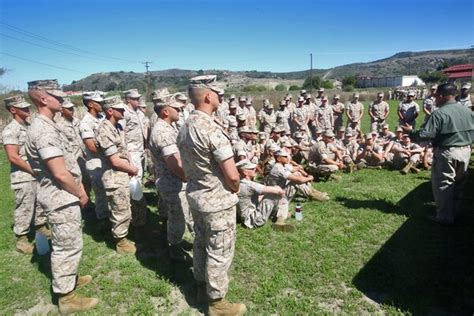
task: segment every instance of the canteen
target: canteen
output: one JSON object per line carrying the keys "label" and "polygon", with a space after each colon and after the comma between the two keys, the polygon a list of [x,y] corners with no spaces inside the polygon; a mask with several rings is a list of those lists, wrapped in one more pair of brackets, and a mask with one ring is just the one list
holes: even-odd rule
{"label": "canteen", "polygon": [[50,250],[49,243],[47,238],[44,234],[40,232],[36,232],[35,241],[36,248],[38,255],[42,256],[50,252]]}
{"label": "canteen", "polygon": [[130,192],[131,199],[138,201],[142,199],[143,197],[143,192],[141,186],[141,184],[137,177],[132,177],[130,180],[129,184]]}

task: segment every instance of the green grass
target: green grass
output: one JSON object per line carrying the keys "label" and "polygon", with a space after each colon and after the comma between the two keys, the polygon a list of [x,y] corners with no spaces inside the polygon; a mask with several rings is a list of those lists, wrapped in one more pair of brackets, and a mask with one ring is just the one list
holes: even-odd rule
{"label": "green grass", "polygon": [[[293,235],[274,232],[269,225],[250,231],[239,226],[228,299],[246,302],[251,315],[354,314],[399,313],[418,314],[468,314],[474,312],[474,216],[472,212],[473,196],[465,196],[459,222],[453,227],[441,227],[426,221],[425,216],[434,212],[428,171],[402,176],[398,172],[385,170],[363,170],[353,174],[344,174],[340,182],[315,183],[316,188],[329,193],[331,199],[328,203],[308,202],[303,203],[304,218]],[[98,296],[102,303],[90,314],[191,314],[204,311],[203,306],[195,306],[191,268],[186,265],[171,264],[165,249],[165,237],[154,206],[146,230],[131,234],[145,249],[136,256],[120,256],[115,253],[109,233],[104,234],[97,222],[90,220],[84,221],[84,249],[80,269],[80,274],[91,274],[94,278],[93,283],[77,291],[81,294]],[[2,208],[0,216],[0,309],[2,314],[27,313],[38,314],[55,313],[56,298],[51,298],[49,257],[27,256],[17,253],[14,248],[14,235],[11,229],[14,201],[9,186],[9,168],[4,151],[0,151],[0,199]],[[395,105],[391,104],[391,127],[395,126]],[[157,199],[151,191],[146,196],[151,205]],[[467,188],[474,187],[473,166]],[[368,131],[367,116],[363,128]]]}

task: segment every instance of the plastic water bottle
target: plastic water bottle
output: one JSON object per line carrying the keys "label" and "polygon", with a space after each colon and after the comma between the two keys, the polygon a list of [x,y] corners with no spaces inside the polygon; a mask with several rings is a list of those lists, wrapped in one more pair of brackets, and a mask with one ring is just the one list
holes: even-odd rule
{"label": "plastic water bottle", "polygon": [[42,256],[43,255],[44,255],[51,251],[50,250],[49,244],[48,240],[46,236],[40,232],[36,232],[35,239],[36,248],[38,255]]}
{"label": "plastic water bottle", "polygon": [[304,218],[303,217],[302,207],[300,203],[298,203],[295,207],[295,217],[296,221],[300,221]]}
{"label": "plastic water bottle", "polygon": [[130,195],[133,200],[137,201],[141,200],[143,196],[143,192],[141,186],[141,184],[137,177],[132,177],[130,180],[129,186],[130,190]]}

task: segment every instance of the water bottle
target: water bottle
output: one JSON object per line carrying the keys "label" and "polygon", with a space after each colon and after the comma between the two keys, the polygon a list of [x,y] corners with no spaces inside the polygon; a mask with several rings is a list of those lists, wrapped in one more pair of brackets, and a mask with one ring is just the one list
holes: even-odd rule
{"label": "water bottle", "polygon": [[49,243],[47,238],[44,234],[40,232],[36,232],[35,238],[35,242],[37,253],[41,256],[46,254],[51,251],[50,250]]}
{"label": "water bottle", "polygon": [[129,184],[131,200],[132,199],[136,201],[137,201],[141,200],[143,196],[143,192],[141,186],[141,184],[137,177],[132,177]]}
{"label": "water bottle", "polygon": [[296,221],[301,221],[303,218],[302,207],[300,203],[298,203],[295,207],[295,217]]}

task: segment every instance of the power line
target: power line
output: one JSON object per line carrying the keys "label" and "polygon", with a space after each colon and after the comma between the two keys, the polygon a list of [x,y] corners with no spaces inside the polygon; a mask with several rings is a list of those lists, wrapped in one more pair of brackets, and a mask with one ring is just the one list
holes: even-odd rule
{"label": "power line", "polygon": [[138,63],[139,61],[125,59],[111,56],[107,56],[98,54],[73,46],[42,36],[14,26],[0,21],[3,26],[15,32],[21,33],[27,36],[29,36],[49,43],[58,46],[71,50],[78,52],[103,58],[110,59],[119,60],[132,63]]}
{"label": "power line", "polygon": [[146,73],[148,74],[149,70],[149,64],[153,63],[149,61],[146,61],[141,63],[144,64],[146,69]]}
{"label": "power line", "polygon": [[2,51],[0,54],[11,57],[26,61],[33,63],[34,63],[51,67],[68,71],[89,75],[89,74],[84,72],[68,68],[54,65],[49,64],[32,60],[25,58],[13,55]]}
{"label": "power line", "polygon": [[0,36],[12,39],[18,41],[22,42],[39,47],[55,51],[66,54],[68,54],[76,56],[83,58],[91,59],[101,61],[108,61],[105,59],[99,59],[92,57],[82,55],[57,49],[50,47],[49,47],[36,43],[21,39],[17,38],[1,33],[0,32]]}

